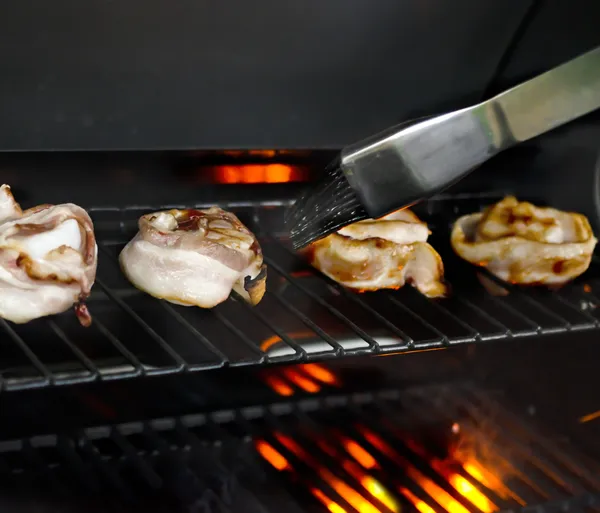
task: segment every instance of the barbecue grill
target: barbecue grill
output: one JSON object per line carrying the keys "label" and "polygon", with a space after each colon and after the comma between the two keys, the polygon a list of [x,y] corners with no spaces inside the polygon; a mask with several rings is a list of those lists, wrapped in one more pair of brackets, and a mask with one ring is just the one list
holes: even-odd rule
{"label": "barbecue grill", "polygon": [[[600,512],[600,418],[596,364],[600,351],[600,260],[595,255],[587,272],[561,289],[514,286],[460,260],[449,247],[449,229],[458,216],[480,210],[507,195],[587,215],[597,236],[600,232],[600,115],[596,113],[498,156],[456,186],[414,208],[433,233],[428,240],[443,258],[450,296],[430,300],[411,287],[359,294],[345,289],[316,271],[291,249],[283,221],[286,208],[344,145],[406,119],[471,105],[598,45],[597,1],[573,0],[567,4],[539,1],[377,2],[334,0],[313,5],[267,0],[244,4],[146,1],[142,4],[90,0],[83,9],[65,0],[33,2],[10,5],[0,18],[0,30],[11,43],[0,47],[0,61],[9,80],[0,79],[0,176],[24,206],[72,201],[86,208],[93,219],[99,250],[98,276],[88,303],[94,324],[84,329],[71,312],[18,325],[0,319],[0,511],[36,512],[395,513]],[[253,308],[234,295],[212,310],[182,307],[154,299],[132,287],[119,269],[118,254],[135,233],[140,215],[165,208],[213,207],[232,210],[259,238],[268,268],[267,295]]]}

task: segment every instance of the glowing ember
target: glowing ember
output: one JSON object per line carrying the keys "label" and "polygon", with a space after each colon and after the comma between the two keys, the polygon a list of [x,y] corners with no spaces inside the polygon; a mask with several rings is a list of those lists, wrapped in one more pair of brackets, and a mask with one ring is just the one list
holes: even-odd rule
{"label": "glowing ember", "polygon": [[331,513],[347,513],[346,510],[326,496],[323,492],[315,488],[311,488],[311,492],[320,502],[324,504]]}
{"label": "glowing ember", "polygon": [[[367,492],[394,513],[400,512],[400,506],[389,491],[376,479],[370,475],[366,473],[357,465],[352,461],[344,458],[331,447],[322,440],[318,440],[317,443],[327,454],[341,461],[342,466],[352,477],[358,481]],[[368,463],[362,467],[369,468],[374,468],[378,467],[377,463],[372,456],[357,443],[352,440],[342,436],[344,448],[353,457],[360,463],[359,458]],[[334,435],[340,436],[339,432]]]}
{"label": "glowing ember", "polygon": [[399,454],[380,437],[371,431],[361,426],[356,426],[368,442],[390,458],[398,465],[403,468],[408,476],[414,481],[437,503],[450,513],[468,513],[468,510],[457,501],[453,497],[411,465],[406,459]]}
{"label": "glowing ember", "polygon": [[[289,367],[270,369],[259,374],[262,380],[274,391],[281,396],[288,397],[294,395],[299,389],[309,393],[317,393],[325,386],[336,386],[341,383],[340,379],[330,370],[320,364],[300,364]],[[273,337],[273,340],[280,341],[279,337]],[[269,340],[262,343],[277,343]]]}
{"label": "glowing ember", "polygon": [[367,451],[355,441],[345,438],[342,441],[345,448],[350,455],[361,465],[366,469],[370,469],[378,467],[378,465],[376,461],[371,454],[367,452]]}
{"label": "glowing ember", "polygon": [[404,495],[415,507],[420,513],[435,513],[435,510],[426,503],[413,494],[410,490],[405,488],[401,487],[399,489],[400,493]]}
{"label": "glowing ember", "polygon": [[355,509],[360,513],[382,513],[377,508],[358,492],[331,473],[331,472],[319,464],[303,449],[291,438],[275,431],[275,436],[281,444],[311,467],[318,472],[321,477],[346,501]]}
{"label": "glowing ember", "polygon": [[[277,344],[282,342],[282,338],[277,335],[274,335],[267,338],[261,342],[260,347],[261,351],[266,352]],[[293,340],[310,338],[314,338],[314,333],[307,331],[302,331],[300,332],[295,332],[287,333],[286,336]]]}
{"label": "glowing ember", "polygon": [[264,440],[258,440],[254,443],[258,451],[265,460],[269,462],[272,466],[278,470],[287,470],[291,468],[288,462],[284,456],[280,454],[277,450]]}
{"label": "glowing ember", "polygon": [[[319,449],[316,453],[302,446],[291,437],[280,432],[273,432],[274,437],[290,453],[281,453],[264,440],[255,440],[257,452],[277,470],[291,472],[303,483],[304,478],[294,470],[284,454],[292,454],[306,466],[313,475],[307,487],[311,494],[331,513],[380,513],[384,512],[399,513],[402,509],[397,496],[402,495],[420,513],[434,513],[440,509],[448,513],[470,513],[467,502],[473,505],[472,511],[483,513],[496,513],[500,508],[481,491],[489,488],[505,500],[514,500],[525,506],[524,501],[509,490],[495,474],[473,457],[452,449],[449,457],[441,459],[430,452],[427,445],[412,437],[411,433],[395,430],[384,436],[359,424],[354,427],[360,434],[359,438],[349,438],[342,429],[329,429],[326,437],[322,432],[311,434],[311,438]],[[398,436],[406,448],[429,464],[429,470],[420,470],[405,453],[403,449],[395,449],[387,440],[387,436]],[[378,478],[387,467],[378,461],[379,455],[397,466],[399,473],[386,475],[384,482],[392,484],[393,488],[387,489]],[[337,461],[337,467],[330,469],[319,459],[318,453],[327,455],[329,461]],[[286,369],[288,379],[296,385],[294,373],[303,376],[304,372],[298,372],[295,367]],[[322,490],[314,486],[314,474],[330,487]],[[452,427],[451,432],[465,437],[464,429],[456,422]],[[316,374],[310,372],[309,382],[318,387]],[[414,483],[414,487],[406,488],[406,478]],[[434,471],[439,477],[428,475]],[[439,478],[443,478],[447,484],[442,484]]]}
{"label": "glowing ember", "polygon": [[600,410],[591,413],[583,416],[579,418],[579,423],[584,423],[589,422],[598,418],[600,418]]}
{"label": "glowing ember", "polygon": [[525,501],[506,487],[494,474],[486,469],[477,461],[471,459],[463,463],[463,469],[472,477],[487,488],[494,491],[502,498],[506,500],[511,498],[523,506],[526,505]]}
{"label": "glowing ember", "polygon": [[494,504],[468,480],[459,474],[452,474],[447,477],[451,485],[464,497],[468,500],[481,511],[485,513],[491,513],[498,510],[498,507]]}
{"label": "glowing ember", "polygon": [[265,164],[222,165],[210,167],[215,182],[223,184],[245,184],[268,183],[283,183],[303,181],[307,179],[308,175],[306,169],[279,163],[267,163]]}
{"label": "glowing ember", "polygon": [[316,393],[320,391],[321,387],[320,385],[311,379],[304,376],[299,372],[291,368],[286,368],[282,371],[286,378],[290,381],[303,390],[309,393]]}
{"label": "glowing ember", "polygon": [[337,386],[339,383],[335,375],[329,370],[323,366],[315,363],[309,364],[303,364],[299,367],[306,373],[315,379],[329,385],[333,385]]}
{"label": "glowing ember", "polygon": [[287,383],[282,379],[274,375],[269,374],[265,373],[262,377],[266,384],[279,395],[284,396],[292,396],[294,393],[294,389]]}

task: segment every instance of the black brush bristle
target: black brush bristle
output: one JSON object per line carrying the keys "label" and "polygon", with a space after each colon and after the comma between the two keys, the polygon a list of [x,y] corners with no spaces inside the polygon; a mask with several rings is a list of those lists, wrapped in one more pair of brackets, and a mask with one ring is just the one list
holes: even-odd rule
{"label": "black brush bristle", "polygon": [[369,217],[346,178],[338,159],[329,165],[321,176],[310,189],[303,194],[288,211],[285,220],[294,249],[299,249],[334,232],[338,229],[349,224]]}

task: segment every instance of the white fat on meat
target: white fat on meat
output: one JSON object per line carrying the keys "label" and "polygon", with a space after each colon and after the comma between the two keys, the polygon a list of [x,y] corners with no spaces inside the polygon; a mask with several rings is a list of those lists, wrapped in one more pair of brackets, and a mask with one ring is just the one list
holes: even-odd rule
{"label": "white fat on meat", "polygon": [[375,220],[371,219],[360,221],[347,226],[328,236],[312,244],[305,250],[311,264],[325,275],[344,286],[361,291],[384,289],[397,289],[409,283],[429,297],[438,297],[446,295],[446,287],[443,282],[443,264],[440,256],[427,241],[429,233],[428,227],[410,210],[405,209]]}
{"label": "white fat on meat", "polygon": [[13,197],[9,186],[3,185],[0,189],[0,317],[16,323],[25,323],[37,318],[63,312],[74,306],[76,314],[83,325],[88,326],[92,321],[84,302],[89,295],[95,279],[97,260],[97,248],[91,219],[85,210],[73,204],[54,205],[42,205],[23,211]]}
{"label": "white fat on meat", "polygon": [[140,218],[139,231],[121,252],[119,259],[124,273],[135,287],[153,296],[179,305],[211,308],[226,300],[234,290],[249,303],[255,305],[263,298],[266,284],[266,271],[260,246],[256,238],[239,220],[235,215],[216,207],[204,210],[172,210],[148,214]]}
{"label": "white fat on meat", "polygon": [[597,242],[587,218],[580,214],[539,207],[527,202],[519,202],[515,197],[509,196],[482,212],[466,215],[458,219],[452,228],[451,243],[454,251],[466,261],[486,268],[500,279],[514,284],[559,286],[577,277],[588,269]]}

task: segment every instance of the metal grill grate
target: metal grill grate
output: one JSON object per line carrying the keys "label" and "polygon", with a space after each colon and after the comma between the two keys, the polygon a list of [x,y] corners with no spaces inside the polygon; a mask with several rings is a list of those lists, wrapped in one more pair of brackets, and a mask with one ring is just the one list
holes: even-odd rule
{"label": "metal grill grate", "polygon": [[448,242],[449,223],[459,215],[478,210],[496,196],[438,198],[427,203],[419,214],[429,223],[433,233],[431,241],[443,257],[452,292],[451,298],[430,301],[410,286],[400,290],[363,294],[351,293],[314,271],[294,253],[279,234],[283,233],[283,205],[221,205],[232,210],[260,237],[269,271],[267,293],[259,306],[254,309],[233,298],[211,310],[179,307],[151,298],[132,287],[121,274],[117,259],[118,253],[136,231],[138,216],[160,208],[149,206],[91,209],[100,249],[98,275],[89,304],[95,322],[90,329],[81,328],[71,312],[23,325],[12,325],[0,319],[1,385],[5,390],[186,372],[223,367],[320,360],[350,355],[405,352],[442,348],[458,344],[599,328],[600,267],[595,261],[584,276],[559,291],[520,289],[501,283],[505,296],[488,294],[472,268],[453,255]]}
{"label": "metal grill grate", "polygon": [[386,513],[397,511],[448,513],[486,513],[534,509],[538,512],[571,511],[597,511],[600,504],[600,466],[575,453],[574,447],[553,440],[504,407],[501,399],[470,384],[450,384],[405,390],[330,396],[273,405],[90,428],[74,434],[51,435],[0,442],[0,500],[11,512],[33,503],[39,512],[60,511],[177,511],[262,513],[280,511],[321,513],[331,511]]}

